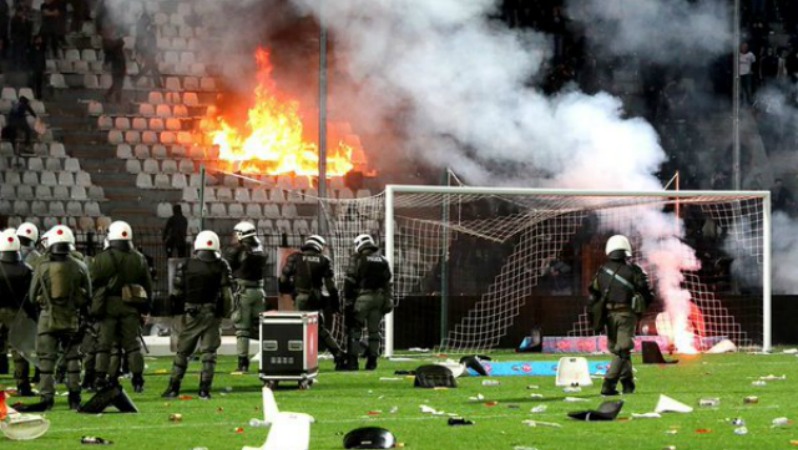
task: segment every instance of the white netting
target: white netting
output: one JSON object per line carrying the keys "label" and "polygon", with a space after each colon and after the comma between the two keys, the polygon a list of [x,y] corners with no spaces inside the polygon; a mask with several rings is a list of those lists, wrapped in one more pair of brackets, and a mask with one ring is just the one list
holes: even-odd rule
{"label": "white netting", "polygon": [[[396,348],[437,345],[449,352],[514,346],[531,324],[542,324],[547,335],[591,336],[584,312],[586,288],[597,268],[604,262],[603,248],[606,237],[617,232],[628,233],[637,249],[641,246],[641,214],[655,210],[677,234],[681,224],[673,213],[678,207],[684,230],[681,240],[694,249],[701,268],[682,272],[681,288],[690,294],[689,328],[698,338],[727,337],[740,346],[762,345],[763,199],[752,195],[696,195],[679,199],[641,195],[543,195],[532,192],[522,194],[484,193],[394,193],[394,291],[398,304],[396,312]],[[367,231],[384,243],[385,195],[361,199],[325,201],[337,277],[341,282],[352,251],[352,238]],[[669,315],[660,299],[643,321],[646,332],[667,334],[671,328]],[[648,269],[654,284],[658,283],[656,272],[645,259],[635,260]]]}

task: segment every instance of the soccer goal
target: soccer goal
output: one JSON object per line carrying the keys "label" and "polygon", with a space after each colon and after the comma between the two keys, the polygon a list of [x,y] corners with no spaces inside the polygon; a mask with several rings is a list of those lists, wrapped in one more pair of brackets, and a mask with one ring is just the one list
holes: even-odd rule
{"label": "soccer goal", "polygon": [[385,354],[392,355],[395,348],[434,347],[451,353],[514,347],[536,326],[547,336],[592,336],[585,312],[587,287],[596,271],[605,260],[604,243],[611,234],[627,234],[634,246],[633,260],[648,271],[657,299],[642,320],[639,333],[667,338],[681,351],[704,350],[722,339],[729,339],[741,348],[770,348],[770,192],[738,191],[671,191],[643,192],[388,185],[385,192],[375,197],[329,201],[327,205],[337,276],[341,278],[351,252],[351,240],[359,233],[370,232],[380,239],[394,270],[394,294],[398,304],[394,313],[385,319]]}

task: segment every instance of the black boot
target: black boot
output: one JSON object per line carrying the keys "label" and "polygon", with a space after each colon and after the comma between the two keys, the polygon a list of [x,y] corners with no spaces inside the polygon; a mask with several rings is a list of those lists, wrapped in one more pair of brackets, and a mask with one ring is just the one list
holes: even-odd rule
{"label": "black boot", "polygon": [[34,383],[39,383],[40,381],[40,370],[38,367],[34,367],[34,374],[32,379],[30,380]]}
{"label": "black boot", "polygon": [[62,384],[65,382],[66,376],[66,368],[65,366],[63,367],[58,367],[55,374],[55,382],[58,384]]}
{"label": "black boot", "polygon": [[605,379],[602,386],[601,391],[601,395],[611,396],[620,395],[616,388],[617,380],[613,380]]}
{"label": "black boot", "polygon": [[346,361],[345,367],[344,370],[347,371],[358,371],[359,369],[358,358],[356,355],[348,355]]}
{"label": "black boot", "polygon": [[200,399],[208,400],[212,398],[210,393],[211,389],[211,384],[208,382],[201,382],[200,385],[198,395]]}
{"label": "black boot", "polygon": [[177,398],[180,394],[180,386],[181,382],[171,377],[169,384],[167,388],[161,396],[161,397],[166,398]]}
{"label": "black boot", "polygon": [[621,379],[622,389],[623,394],[632,394],[635,392],[636,386],[633,378],[630,378],[626,379]]}
{"label": "black boot", "polygon": [[377,357],[375,356],[368,356],[367,358],[367,362],[365,368],[365,370],[372,371],[376,369],[377,367]]}
{"label": "black boot", "polygon": [[0,354],[0,374],[9,374],[9,359],[7,354]]}
{"label": "black boot", "polygon": [[83,379],[81,385],[81,389],[88,391],[93,391],[94,389],[96,377],[96,372],[92,369],[86,369],[84,373]]}
{"label": "black boot", "polygon": [[249,358],[245,356],[243,357],[239,356],[238,359],[238,366],[236,370],[237,372],[241,372],[245,373],[248,372],[249,364]]}
{"label": "black boot", "polygon": [[54,404],[54,398],[43,398],[39,402],[31,404],[22,404],[14,405],[14,408],[19,412],[43,412],[48,411],[52,409]]}
{"label": "black boot", "polygon": [[80,408],[81,400],[81,395],[80,391],[72,391],[74,392],[69,392],[68,396],[69,410],[77,410]]}
{"label": "black boot", "polygon": [[96,372],[94,379],[94,387],[96,391],[100,391],[109,385],[107,374],[102,372]]}
{"label": "black boot", "polygon": [[347,358],[345,354],[343,353],[339,353],[335,355],[334,354],[335,371],[345,371],[346,369],[347,362]]}
{"label": "black boot", "polygon": [[133,374],[131,382],[132,382],[132,386],[135,393],[142,393],[143,391],[144,382],[143,375],[141,374]]}
{"label": "black boot", "polygon": [[17,396],[26,397],[33,397],[34,395],[31,385],[29,381],[25,380],[17,384]]}

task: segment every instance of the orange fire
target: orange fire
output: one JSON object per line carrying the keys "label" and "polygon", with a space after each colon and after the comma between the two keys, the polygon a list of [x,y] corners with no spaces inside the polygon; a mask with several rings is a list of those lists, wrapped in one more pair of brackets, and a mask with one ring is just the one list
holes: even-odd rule
{"label": "orange fire", "polygon": [[[273,67],[268,50],[258,49],[255,56],[258,67],[257,78],[253,105],[248,109],[246,125],[239,128],[214,113],[202,121],[201,128],[210,141],[219,151],[218,159],[229,162],[227,170],[250,174],[267,174],[272,175],[291,174],[303,176],[318,175],[319,152],[317,145],[307,137],[300,115],[300,103],[277,90],[272,74]],[[365,161],[358,137],[352,134],[348,124],[331,122],[328,127],[327,176],[342,176]]]}

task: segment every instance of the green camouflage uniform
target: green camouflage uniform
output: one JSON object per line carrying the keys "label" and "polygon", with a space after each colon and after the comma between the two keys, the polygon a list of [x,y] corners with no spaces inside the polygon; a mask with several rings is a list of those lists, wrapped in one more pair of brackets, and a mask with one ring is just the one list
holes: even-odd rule
{"label": "green camouflage uniform", "polygon": [[[22,261],[0,261],[0,325],[7,334],[14,322],[21,307],[25,306],[25,311],[32,317],[36,317],[32,303],[26,300],[32,277],[32,272],[30,267]],[[18,353],[12,349],[12,356],[15,368],[14,375],[19,391],[30,392],[29,375],[29,363]],[[7,352],[7,342],[5,338],[0,348],[4,356]]]}
{"label": "green camouflage uniform", "polygon": [[367,370],[376,366],[376,359],[379,355],[380,339],[380,324],[383,316],[393,310],[392,289],[392,275],[390,267],[387,261],[375,246],[368,246],[352,257],[346,274],[344,289],[346,313],[353,313],[354,320],[349,322],[347,333],[348,339],[348,358],[356,361],[359,347],[359,339],[363,327],[367,327],[368,335],[368,356]]}
{"label": "green camouflage uniform", "polygon": [[80,360],[78,352],[80,337],[78,333],[81,326],[81,320],[92,294],[91,282],[87,267],[82,262],[71,257],[62,257],[46,254],[38,262],[30,289],[30,298],[35,299],[41,309],[38,322],[36,350],[39,360],[41,375],[39,390],[43,401],[52,401],[55,394],[54,372],[58,353],[63,353],[67,366],[66,384],[71,395],[80,393]]}
{"label": "green camouflage uniform", "polygon": [[178,337],[177,350],[173,362],[170,385],[165,396],[170,392],[178,393],[180,383],[186,372],[190,355],[197,349],[202,362],[202,369],[200,379],[200,394],[210,392],[213,379],[216,361],[216,352],[221,343],[220,329],[221,319],[230,316],[233,302],[231,288],[231,269],[224,259],[206,260],[195,257],[179,264],[175,275],[173,296],[181,300],[184,305],[185,313],[182,318],[182,329]]}
{"label": "green camouflage uniform", "polygon": [[650,304],[653,298],[646,273],[637,265],[627,262],[622,250],[610,253],[610,261],[600,268],[589,287],[590,296],[596,301],[605,296],[607,344],[608,349],[614,356],[605,378],[603,392],[613,392],[619,379],[624,386],[624,390],[628,393],[634,392],[633,372],[631,358],[638,318],[638,314],[632,308],[632,298],[636,295],[641,296],[646,306]]}
{"label": "green camouflage uniform", "polygon": [[[112,246],[100,253],[93,259],[91,267],[92,284],[95,288],[91,308],[91,315],[98,320],[99,334],[96,345],[96,376],[99,383],[104,384],[109,373],[113,383],[116,373],[108,372],[112,350],[118,346],[123,350],[128,361],[129,368],[134,378],[133,383],[135,388],[140,388],[141,378],[144,368],[139,337],[141,322],[141,315],[149,312],[152,295],[152,283],[149,268],[143,255],[132,248],[123,249],[114,247],[112,242]],[[147,293],[147,300],[137,304],[123,301],[122,296],[123,285],[141,285]]]}
{"label": "green camouflage uniform", "polygon": [[264,269],[266,258],[264,251],[258,240],[252,236],[244,239],[239,244],[227,249],[224,256],[230,267],[236,284],[236,292],[234,298],[234,306],[231,318],[235,327],[237,340],[237,354],[239,358],[244,359],[249,357],[249,344],[252,326],[258,322],[258,317],[265,309],[265,292],[263,288]]}

